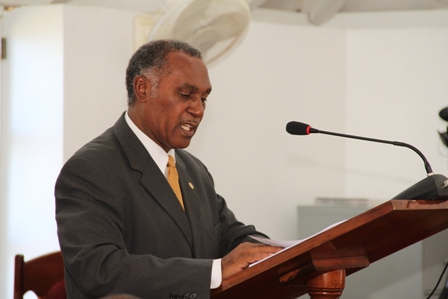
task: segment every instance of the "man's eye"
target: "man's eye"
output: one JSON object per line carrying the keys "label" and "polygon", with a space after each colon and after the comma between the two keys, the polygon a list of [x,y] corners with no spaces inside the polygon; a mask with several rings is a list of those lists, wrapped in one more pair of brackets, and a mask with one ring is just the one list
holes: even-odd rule
{"label": "man's eye", "polygon": [[190,96],[190,94],[188,93],[180,93],[181,96],[185,98],[191,97]]}

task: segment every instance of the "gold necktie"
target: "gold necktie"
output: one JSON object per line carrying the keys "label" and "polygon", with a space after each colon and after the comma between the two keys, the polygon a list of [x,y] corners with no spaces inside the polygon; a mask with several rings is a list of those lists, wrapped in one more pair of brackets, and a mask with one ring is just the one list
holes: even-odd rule
{"label": "gold necktie", "polygon": [[177,170],[174,159],[174,157],[170,155],[168,155],[168,165],[167,163],[168,171],[168,175],[167,179],[169,183],[177,197],[183,209],[185,210],[180,187],[179,182],[179,178]]}

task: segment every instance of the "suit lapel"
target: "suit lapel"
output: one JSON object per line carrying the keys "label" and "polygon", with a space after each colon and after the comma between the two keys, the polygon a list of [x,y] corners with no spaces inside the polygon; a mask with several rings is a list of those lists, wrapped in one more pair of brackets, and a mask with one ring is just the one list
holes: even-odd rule
{"label": "suit lapel", "polygon": [[[166,212],[170,215],[173,220],[182,231],[192,250],[193,250],[193,241],[189,221],[176,196],[171,187],[164,176],[157,167],[155,162],[151,159],[142,175],[141,183],[145,188]],[[155,168],[158,171],[154,171]]]}
{"label": "suit lapel", "polygon": [[193,252],[193,239],[188,219],[180,204],[175,194],[168,183],[165,177],[161,172],[143,145],[126,123],[124,115],[115,123],[114,128],[117,138],[123,149],[130,163],[131,168],[141,173],[141,184],[148,192],[171,217],[183,234]]}

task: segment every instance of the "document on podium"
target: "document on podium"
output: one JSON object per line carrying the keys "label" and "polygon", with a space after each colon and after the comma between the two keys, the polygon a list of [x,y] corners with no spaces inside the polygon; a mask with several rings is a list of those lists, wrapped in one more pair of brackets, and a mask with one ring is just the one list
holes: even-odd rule
{"label": "document on podium", "polygon": [[253,263],[248,266],[251,267],[268,259],[278,254],[287,250],[292,247],[305,241],[308,239],[312,238],[312,237],[321,233],[346,221],[347,220],[344,220],[337,222],[314,234],[304,239],[296,240],[280,240],[268,239],[260,237],[254,236],[248,236],[262,243],[273,246],[282,247],[284,248],[278,252],[267,257],[263,259]]}

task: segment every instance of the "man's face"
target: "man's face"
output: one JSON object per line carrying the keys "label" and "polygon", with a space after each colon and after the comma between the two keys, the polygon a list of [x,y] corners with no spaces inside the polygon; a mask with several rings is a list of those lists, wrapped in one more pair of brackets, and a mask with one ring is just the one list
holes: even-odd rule
{"label": "man's face", "polygon": [[180,52],[171,52],[167,57],[169,64],[168,69],[164,71],[155,92],[148,79],[147,81],[145,101],[139,101],[139,108],[137,124],[142,131],[166,151],[171,149],[184,148],[188,147],[203,117],[207,97],[211,91],[211,85],[206,67],[202,60],[192,57]]}

